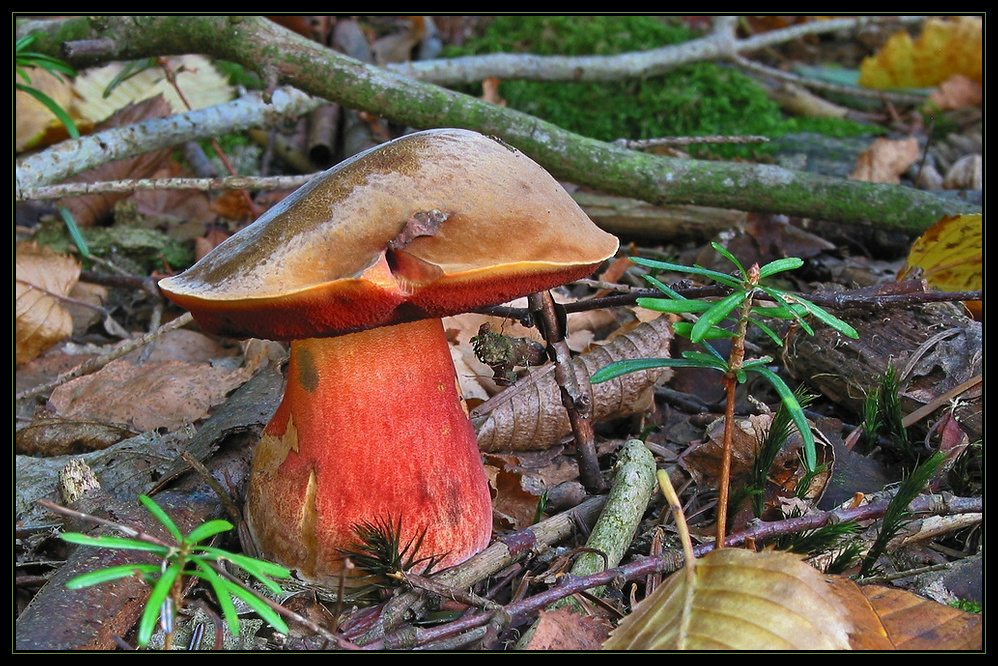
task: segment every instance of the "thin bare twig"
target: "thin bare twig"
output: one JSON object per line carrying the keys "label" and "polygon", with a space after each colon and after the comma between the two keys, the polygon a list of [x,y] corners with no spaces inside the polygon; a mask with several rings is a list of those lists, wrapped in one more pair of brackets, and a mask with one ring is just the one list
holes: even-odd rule
{"label": "thin bare twig", "polygon": [[550,292],[546,291],[528,296],[529,308],[548,344],[549,354],[555,365],[555,375],[561,391],[562,401],[567,411],[579,454],[580,479],[587,490],[595,494],[605,491],[606,485],[600,472],[596,449],[592,418],[593,399],[589,381],[580,381],[567,344],[564,338],[564,323]]}

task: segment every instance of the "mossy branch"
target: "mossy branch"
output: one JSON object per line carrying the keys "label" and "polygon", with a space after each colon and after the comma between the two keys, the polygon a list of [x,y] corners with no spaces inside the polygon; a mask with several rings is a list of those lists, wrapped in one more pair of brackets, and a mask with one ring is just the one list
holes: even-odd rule
{"label": "mossy branch", "polygon": [[[558,177],[599,190],[656,204],[689,204],[764,213],[775,213],[919,233],[943,216],[975,211],[966,203],[940,199],[930,193],[894,185],[875,184],[814,175],[773,166],[680,159],[645,154],[571,133],[538,118],[351,59],[295,34],[260,16],[170,16],[113,16],[34,22],[18,30],[37,30],[36,50],[43,53],[62,54],[73,66],[82,67],[108,61],[191,53],[229,60],[257,72],[271,85],[291,85],[308,93],[415,128],[462,127],[497,136],[531,156]],[[72,45],[84,40],[99,40],[104,49],[88,50],[86,56],[75,57]]]}

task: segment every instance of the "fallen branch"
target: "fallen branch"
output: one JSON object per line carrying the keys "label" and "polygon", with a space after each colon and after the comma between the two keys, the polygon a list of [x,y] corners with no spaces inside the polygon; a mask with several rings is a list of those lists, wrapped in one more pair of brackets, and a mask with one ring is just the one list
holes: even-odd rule
{"label": "fallen branch", "polygon": [[[599,190],[658,204],[681,203],[828,220],[919,233],[945,215],[971,212],[967,203],[941,199],[929,193],[905,187],[832,178],[766,165],[712,162],[644,154],[571,133],[532,116],[348,58],[285,29],[262,17],[178,16],[107,16],[96,19],[79,18],[33,23],[20,29],[38,29],[35,50],[56,55],[67,42],[97,39],[110,40],[103,59],[131,59],[195,52],[243,64],[276,86],[286,84],[322,98],[411,127],[465,127],[498,136],[538,161],[557,177]],[[25,172],[19,162],[16,179],[18,189],[56,182]],[[59,144],[61,159],[68,159],[82,139]],[[79,66],[98,64],[90,56],[70,63]],[[46,150],[33,158],[45,160]],[[765,44],[755,40],[755,49]]]}

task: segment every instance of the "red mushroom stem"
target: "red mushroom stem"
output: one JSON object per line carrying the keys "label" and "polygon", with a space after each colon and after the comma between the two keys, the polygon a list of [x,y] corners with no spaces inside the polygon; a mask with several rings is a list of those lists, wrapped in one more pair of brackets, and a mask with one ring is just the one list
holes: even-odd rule
{"label": "red mushroom stem", "polygon": [[265,430],[254,459],[248,499],[250,525],[254,538],[266,555],[280,562],[298,562],[302,578],[333,583],[341,570],[342,550],[356,546],[355,525],[381,520],[401,521],[400,545],[424,535],[418,556],[443,555],[441,567],[457,564],[489,545],[493,514],[490,493],[475,436],[459,391],[447,338],[440,319],[428,319],[328,338],[315,338],[292,341],[287,388],[282,404]]}

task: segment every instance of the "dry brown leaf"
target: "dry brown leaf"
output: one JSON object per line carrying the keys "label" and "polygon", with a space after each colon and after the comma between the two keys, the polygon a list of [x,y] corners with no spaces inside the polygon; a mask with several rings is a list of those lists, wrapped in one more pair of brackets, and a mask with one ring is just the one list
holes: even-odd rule
{"label": "dry brown leaf", "polygon": [[209,408],[224,401],[228,392],[239,386],[248,379],[247,368],[233,370],[202,363],[191,363],[180,361],[155,361],[137,365],[124,358],[110,363],[96,373],[75,379],[56,388],[51,395],[50,404],[61,418],[124,424],[141,432],[163,428],[170,431],[207,417]]}
{"label": "dry brown leaf", "polygon": [[896,184],[900,183],[900,177],[919,158],[919,151],[917,139],[911,138],[894,140],[881,138],[876,139],[868,150],[863,152],[858,158],[850,178],[861,181]]}
{"label": "dry brown leaf", "polygon": [[913,41],[907,31],[902,30],[895,34],[876,56],[865,59],[860,68],[859,85],[879,89],[902,88],[922,88],[936,86],[953,74],[962,74],[975,81],[981,82],[983,70],[983,21],[981,17],[963,16],[952,19],[933,18],[926,21],[918,38]]}
{"label": "dry brown leaf", "polygon": [[[474,419],[480,448],[484,451],[543,449],[552,446],[571,432],[571,425],[551,365],[535,371],[535,375],[520,380],[498,397],[509,396],[485,415]],[[672,337],[671,326],[666,319],[660,318],[640,325],[627,334],[618,336],[611,342],[576,357],[573,362],[581,381],[586,381],[597,370],[614,361],[629,358],[668,357]],[[622,417],[642,411],[650,406],[654,384],[672,375],[669,369],[633,373],[593,386],[593,421],[597,422]]]}
{"label": "dry brown leaf", "polygon": [[[765,488],[764,505],[768,507],[775,505],[783,498],[792,497],[798,492],[798,484],[809,478],[809,489],[802,496],[810,498],[819,496],[830,479],[834,452],[824,437],[816,432],[815,441],[820,472],[813,477],[808,476],[802,464],[802,440],[794,429],[786,444],[775,459]],[[774,414],[758,414],[736,419],[732,434],[731,487],[741,487],[751,482],[752,469],[759,443],[769,430]],[[680,457],[680,464],[700,486],[719,488],[722,465],[724,422],[723,418],[712,423],[702,441],[691,444]],[[754,519],[748,506],[744,520]],[[731,519],[739,526],[742,516]]]}
{"label": "dry brown leaf", "polygon": [[530,650],[592,651],[597,650],[605,639],[610,628],[609,622],[602,618],[574,612],[567,607],[554,610],[541,612],[523,649]]}
{"label": "dry brown leaf", "polygon": [[501,106],[506,106],[506,100],[502,98],[499,92],[499,87],[501,80],[493,76],[485,78],[482,83],[483,93],[481,99],[487,102]]}
{"label": "dry brown leaf", "polygon": [[931,93],[928,100],[932,105],[942,110],[949,110],[980,106],[983,102],[983,88],[981,83],[961,74],[954,74],[941,83],[938,88]]}
{"label": "dry brown leaf", "polygon": [[546,509],[556,511],[568,502],[571,507],[579,502],[570,500],[574,495],[579,473],[578,464],[574,457],[562,455],[559,447],[542,451],[527,451],[485,454],[485,463],[491,486],[495,490],[493,502],[496,529],[502,531],[526,529],[536,521],[538,508],[542,497],[547,497]]}
{"label": "dry brown leaf", "polygon": [[407,29],[403,31],[386,35],[375,40],[371,47],[375,63],[380,66],[392,63],[399,63],[411,60],[412,50],[425,36],[427,31],[426,24],[426,18],[422,16],[411,16],[408,21]]}
{"label": "dry brown leaf", "polygon": [[40,247],[32,243],[18,242],[15,251],[15,364],[20,365],[34,359],[47,349],[72,333],[73,323],[71,315],[60,303],[57,296],[66,296],[76,283],[80,273],[80,267],[73,258],[58,254],[46,247]]}
{"label": "dry brown leaf", "polygon": [[[528,490],[524,486],[522,473],[513,471],[506,465],[497,466],[493,465],[487,465],[490,469],[490,483],[496,495],[493,501],[493,508],[495,527],[501,531],[507,531],[523,529],[533,524],[536,514],[539,497]],[[493,459],[492,462],[500,462]]]}
{"label": "dry brown leaf", "polygon": [[981,650],[983,642],[983,623],[981,615],[965,612],[944,604],[922,598],[906,590],[878,585],[860,586],[850,579],[836,576],[827,578],[834,592],[845,606],[855,628],[851,640],[852,650],[931,650],[936,651]]}
{"label": "dry brown leaf", "polygon": [[829,650],[850,649],[849,635],[855,630],[846,608],[820,573],[797,556],[783,551],[755,552],[732,547],[713,551],[696,561],[692,577],[684,570],[675,573],[622,620],[603,647],[607,650],[792,650]]}
{"label": "dry brown leaf", "polygon": [[981,650],[983,646],[983,619],[981,615],[966,612],[938,602],[925,599],[905,590],[881,586],[867,586],[860,588],[877,614],[896,650]]}
{"label": "dry brown leaf", "polygon": [[29,425],[16,431],[15,440],[16,453],[40,457],[70,455],[105,449],[122,440],[137,435],[134,431],[118,425],[88,421],[77,421],[61,419],[36,419]]}

